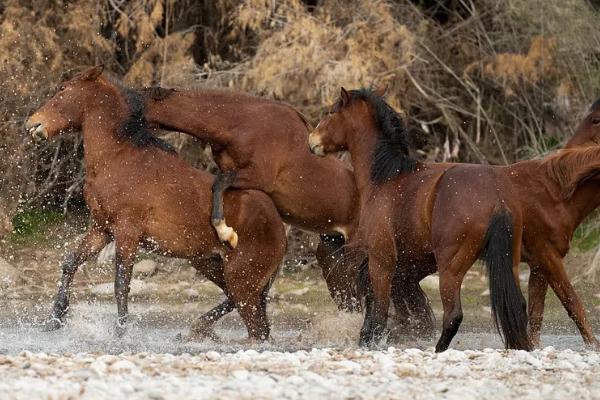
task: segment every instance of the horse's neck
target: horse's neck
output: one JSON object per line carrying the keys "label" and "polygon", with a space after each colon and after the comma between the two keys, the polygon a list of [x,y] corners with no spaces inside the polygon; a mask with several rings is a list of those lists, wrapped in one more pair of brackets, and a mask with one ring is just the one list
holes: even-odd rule
{"label": "horse's neck", "polygon": [[84,159],[88,175],[94,174],[95,171],[100,171],[105,170],[111,166],[118,165],[113,161],[120,156],[120,150],[128,145],[123,140],[119,140],[116,134],[121,127],[123,121],[119,118],[115,119],[115,116],[112,111],[99,110],[88,114],[82,125],[84,153]]}
{"label": "horse's neck", "polygon": [[578,187],[570,198],[566,202],[566,206],[572,213],[574,220],[575,226],[577,226],[590,214],[597,208],[600,206],[600,181],[597,179],[593,179],[583,183]]}
{"label": "horse's neck", "polygon": [[[582,221],[600,205],[600,181],[595,177],[596,171],[600,172],[600,150],[594,147],[577,150],[568,150],[570,153],[560,153],[550,156],[555,158],[541,163],[550,163],[551,168],[542,168],[543,174],[550,178],[549,190],[562,204],[571,217],[574,228],[578,226]],[[591,179],[584,179],[589,175]],[[564,197],[567,192],[568,198]]]}
{"label": "horse's neck", "polygon": [[353,136],[348,143],[348,147],[351,155],[357,189],[359,194],[361,205],[363,205],[371,196],[374,184],[371,179],[371,169],[374,151],[376,145],[378,132],[376,126],[372,125],[370,126],[361,126],[355,127]]}
{"label": "horse's neck", "polygon": [[191,93],[177,91],[161,100],[152,100],[146,103],[146,117],[148,122],[158,124],[166,128],[186,133],[214,144],[226,145],[231,138],[230,133],[240,125],[240,118],[244,118],[245,114],[241,112],[241,108],[245,106],[244,102],[234,95],[229,96],[221,92],[213,94],[209,92]]}

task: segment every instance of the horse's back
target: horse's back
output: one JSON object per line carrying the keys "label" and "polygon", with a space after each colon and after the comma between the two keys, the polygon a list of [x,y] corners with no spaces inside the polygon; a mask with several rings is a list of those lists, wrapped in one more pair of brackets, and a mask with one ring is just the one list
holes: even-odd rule
{"label": "horse's back", "polygon": [[502,167],[471,164],[457,164],[445,172],[438,184],[435,202],[432,213],[432,234],[434,245],[442,238],[446,239],[452,237],[458,241],[463,240],[467,237],[484,236],[492,216],[502,212],[509,212],[515,226],[521,226],[521,211],[512,186]]}

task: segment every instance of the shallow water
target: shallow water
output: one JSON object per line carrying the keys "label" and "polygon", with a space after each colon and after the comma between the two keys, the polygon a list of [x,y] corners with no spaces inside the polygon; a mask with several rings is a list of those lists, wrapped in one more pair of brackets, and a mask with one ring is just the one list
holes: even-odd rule
{"label": "shallow water", "polygon": [[[246,330],[235,311],[215,324],[216,340],[210,339],[191,342],[182,342],[176,339],[177,334],[185,331],[195,317],[207,309],[190,303],[181,305],[140,303],[130,304],[131,319],[126,335],[118,338],[114,333],[114,324],[116,317],[116,308],[113,302],[80,302],[72,306],[68,320],[64,327],[54,332],[41,332],[39,325],[47,313],[50,304],[13,301],[7,304],[0,312],[0,354],[16,354],[24,350],[35,352],[57,353],[98,352],[108,354],[147,352],[176,354],[205,352],[211,350],[230,352],[251,347],[258,350],[291,351],[328,347],[339,348],[355,348],[362,316],[333,311],[316,314],[310,313],[286,313],[271,306],[269,315],[272,326],[272,338],[267,344],[248,343]],[[494,331],[488,318],[466,318],[450,347],[457,350],[493,348],[504,348],[499,335]],[[569,325],[572,321],[565,319],[565,325],[546,327],[542,340],[543,346],[552,346],[559,349],[585,350],[581,338]],[[381,344],[382,349],[391,345],[401,348],[415,348],[426,349],[434,347],[439,328],[434,338],[416,338],[412,336],[400,336]]]}
{"label": "shallow water", "polygon": [[321,398],[359,399],[368,398],[393,399],[404,397],[418,399],[527,399],[600,398],[600,353],[584,351],[582,341],[567,316],[546,326],[542,339],[545,349],[532,352],[495,350],[503,347],[499,336],[492,327],[489,316],[479,308],[471,307],[449,351],[438,354],[432,352],[436,337],[431,339],[395,336],[375,349],[359,349],[356,344],[363,316],[338,312],[328,303],[316,303],[324,308],[315,312],[315,306],[274,301],[268,306],[273,338],[266,344],[247,343],[245,328],[235,312],[217,322],[215,332],[218,340],[209,339],[193,342],[182,342],[175,339],[198,315],[216,304],[212,301],[182,303],[134,301],[130,303],[131,320],[126,335],[118,339],[113,332],[117,309],[113,301],[74,301],[66,326],[54,332],[40,332],[40,326],[50,307],[50,301],[7,301],[0,309],[0,398],[21,399],[169,399],[288,399]]}

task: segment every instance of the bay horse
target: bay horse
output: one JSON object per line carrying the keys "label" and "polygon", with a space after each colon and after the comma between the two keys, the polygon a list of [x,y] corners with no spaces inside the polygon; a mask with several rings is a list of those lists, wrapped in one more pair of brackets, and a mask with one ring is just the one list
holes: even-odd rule
{"label": "bay horse", "polygon": [[[223,241],[237,242],[234,233],[222,217],[223,193],[227,188],[261,190],[270,196],[285,222],[321,234],[316,256],[331,295],[340,309],[352,311],[361,308],[356,299],[361,296],[354,284],[358,270],[337,266],[342,255],[341,246],[354,232],[357,219],[358,194],[352,172],[341,160],[333,157],[319,158],[312,154],[305,144],[311,127],[304,117],[289,104],[232,91],[213,89],[194,90],[190,89],[152,87],[139,90],[145,100],[145,116],[149,122],[161,128],[186,133],[211,144],[215,160],[222,172],[213,185],[213,205],[212,222]],[[411,315],[425,332],[434,328],[430,305],[418,282],[408,275],[399,273],[394,279],[394,303],[397,315],[403,323]],[[223,305],[224,313],[232,308]]]}
{"label": "bay horse", "polygon": [[143,114],[143,101],[139,94],[122,86],[119,82],[103,72],[103,67],[99,66],[87,70],[61,85],[57,93],[28,119],[26,126],[32,135],[50,139],[69,130],[81,130],[83,134],[86,175],[84,187],[85,199],[91,214],[91,227],[73,252],[67,255],[62,264],[62,275],[51,315],[44,328],[49,331],[60,327],[68,310],[70,288],[73,277],[79,266],[96,254],[110,241],[115,240],[115,295],[118,309],[117,334],[123,334],[128,314],[128,295],[134,260],[139,245],[169,256],[187,258],[221,288],[242,317],[251,338],[265,341],[269,335],[269,325],[266,314],[266,297],[269,286],[284,256],[286,245],[285,229],[277,211],[269,197],[260,191],[237,190],[226,193],[225,215],[237,225],[242,242],[232,251],[222,244],[210,224],[210,204],[213,175],[192,168],[164,142],[148,132]]}
{"label": "bay horse", "polygon": [[[600,146],[562,150],[541,160],[529,160],[506,166],[422,163],[409,156],[405,129],[399,116],[376,91],[365,89],[349,91],[342,89],[340,97],[329,115],[323,118],[309,137],[309,147],[318,155],[347,149],[351,152],[360,200],[359,227],[351,246],[365,250],[368,261],[368,269],[373,291],[373,301],[367,308],[360,339],[361,345],[375,343],[382,338],[386,324],[390,293],[391,278],[397,265],[421,278],[438,270],[444,317],[441,335],[435,351],[446,351],[463,318],[460,296],[461,283],[467,271],[479,257],[486,262],[489,277],[492,316],[508,348],[529,350],[539,342],[539,330],[527,330],[526,305],[519,288],[518,267],[520,260],[530,263],[534,282],[541,277],[548,282],[579,329],[586,345],[596,348],[600,345],[592,332],[581,303],[567,276],[562,262],[575,229],[600,203],[598,172],[600,172]],[[545,293],[534,285],[529,297],[542,304]],[[530,316],[539,312],[530,308]]]}

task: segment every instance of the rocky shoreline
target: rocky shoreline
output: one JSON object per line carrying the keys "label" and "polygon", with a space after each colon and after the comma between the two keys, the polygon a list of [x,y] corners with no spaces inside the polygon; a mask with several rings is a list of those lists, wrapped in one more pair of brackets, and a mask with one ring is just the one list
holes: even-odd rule
{"label": "rocky shoreline", "polygon": [[364,398],[475,399],[529,399],[600,398],[600,354],[595,352],[578,352],[550,347],[532,352],[492,350],[472,351],[451,350],[437,355],[431,350],[407,349],[403,350],[392,348],[383,351],[322,349],[288,352],[246,350],[232,353],[209,351],[193,355],[185,354],[178,355],[149,353],[106,355],[90,353],[62,354],[32,353],[25,351],[13,356],[0,356],[0,398],[25,399],[37,398],[52,399],[188,399],[223,398],[260,399],[333,398],[358,399]]}

